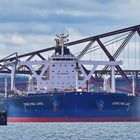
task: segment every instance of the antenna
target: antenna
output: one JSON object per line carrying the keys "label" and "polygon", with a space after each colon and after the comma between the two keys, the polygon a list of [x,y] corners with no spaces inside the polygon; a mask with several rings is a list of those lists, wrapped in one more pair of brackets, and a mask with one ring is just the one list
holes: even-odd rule
{"label": "antenna", "polygon": [[69,41],[69,39],[66,39],[70,36],[67,34],[68,35],[64,35],[63,33],[59,35],[55,35],[58,37],[56,38],[55,39],[56,43],[56,47],[60,47],[61,49],[61,55],[64,56],[64,43]]}

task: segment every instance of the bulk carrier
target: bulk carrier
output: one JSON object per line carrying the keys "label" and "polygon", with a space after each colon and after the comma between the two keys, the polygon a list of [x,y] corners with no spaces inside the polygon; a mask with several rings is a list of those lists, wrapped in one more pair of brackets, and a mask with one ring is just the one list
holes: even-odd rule
{"label": "bulk carrier", "polygon": [[[122,61],[115,61],[115,58],[112,57],[106,49],[100,40],[100,38],[110,35],[116,34],[122,32],[126,32],[130,31],[129,37],[132,33],[137,32],[137,28],[139,33],[139,25],[131,27],[108,33],[96,36],[89,38],[83,39],[83,41],[90,41],[89,43],[80,54],[78,57],[72,54],[67,46],[72,45],[73,42],[67,43],[68,39],[67,40],[68,35],[61,34],[57,35],[56,42],[55,46],[47,49],[44,51],[54,50],[54,53],[46,60],[41,54],[40,56],[41,51],[36,52],[36,54],[34,52],[19,56],[9,57],[9,56],[5,58],[0,60],[4,69],[9,70],[11,74],[11,92],[7,94],[7,85],[5,81],[5,97],[1,97],[0,104],[0,108],[5,108],[7,111],[8,119],[7,117],[8,122],[99,122],[136,121],[140,121],[140,98],[139,93],[136,93],[134,89],[134,81],[129,92],[117,92],[117,88],[115,82],[115,75],[116,71],[115,68],[120,71],[123,76],[126,80],[130,79],[126,77],[121,69],[120,65],[124,65]],[[96,40],[102,48],[111,59],[108,61],[81,60],[79,59],[88,49]],[[110,67],[110,74],[111,76],[109,84],[107,77],[106,79],[105,77],[102,83],[103,87],[102,90],[94,91],[91,85],[92,81],[96,81],[94,74],[98,66],[102,65]],[[30,74],[28,89],[27,93],[16,90],[15,83],[15,74],[18,73],[22,74],[21,69],[24,69],[24,74]],[[37,55],[42,59],[38,60],[31,61],[31,60],[34,55]],[[25,61],[20,61],[20,57],[28,56],[27,55],[31,56]],[[92,70],[88,71],[88,66],[90,66]],[[80,40],[74,43],[78,43],[82,40]],[[7,73],[3,69],[3,73]]]}

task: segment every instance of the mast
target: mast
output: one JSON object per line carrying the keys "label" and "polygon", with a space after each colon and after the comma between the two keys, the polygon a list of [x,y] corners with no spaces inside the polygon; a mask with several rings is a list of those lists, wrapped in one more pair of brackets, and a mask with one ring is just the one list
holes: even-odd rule
{"label": "mast", "polygon": [[115,66],[111,66],[111,89],[114,94],[115,92],[116,89],[115,88]]}
{"label": "mast", "polygon": [[9,97],[8,96],[7,92],[8,80],[7,81],[8,78],[5,74],[5,98]]}
{"label": "mast", "polygon": [[60,47],[61,49],[61,56],[63,57],[65,55],[64,50],[64,46],[65,48],[64,43],[70,40],[67,39],[69,35],[59,34],[61,35],[56,35],[58,38],[55,39],[56,43],[56,47]]}
{"label": "mast", "polygon": [[135,76],[132,72],[132,95],[135,96]]}
{"label": "mast", "polygon": [[14,90],[15,90],[15,81],[16,69],[18,61],[18,57],[17,52],[15,53],[14,54],[16,58],[14,62],[8,64],[11,65],[11,91]]}

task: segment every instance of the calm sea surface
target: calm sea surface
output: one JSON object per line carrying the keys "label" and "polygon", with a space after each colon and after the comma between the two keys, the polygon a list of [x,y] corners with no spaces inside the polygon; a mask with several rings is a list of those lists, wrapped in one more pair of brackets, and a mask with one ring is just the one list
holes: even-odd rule
{"label": "calm sea surface", "polygon": [[9,122],[7,126],[0,126],[0,140],[140,140],[140,122],[135,123],[133,122],[129,123],[123,122],[125,123],[116,122],[118,123],[10,123]]}

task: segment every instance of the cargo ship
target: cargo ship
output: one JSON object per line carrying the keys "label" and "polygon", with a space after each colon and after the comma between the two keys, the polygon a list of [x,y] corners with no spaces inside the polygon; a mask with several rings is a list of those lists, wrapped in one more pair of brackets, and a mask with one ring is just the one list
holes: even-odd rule
{"label": "cargo ship", "polygon": [[[132,91],[128,92],[117,92],[117,89],[115,81],[115,68],[124,63],[121,61],[93,61],[81,60],[77,57],[72,54],[67,46],[65,46],[65,42],[68,41],[67,35],[59,34],[55,40],[57,45],[53,48],[54,52],[47,60],[42,57],[41,61],[37,60],[33,61],[20,61],[14,57],[16,61],[12,58],[5,58],[5,65],[11,67],[11,93],[7,93],[5,88],[5,97],[1,97],[0,103],[0,107],[7,110],[7,118],[8,122],[109,122],[132,121],[140,121],[140,94],[136,94],[134,88],[134,81],[132,81]],[[102,90],[94,91],[91,84],[94,79],[94,73],[99,65],[109,66],[111,70],[111,77],[109,83],[107,78],[103,78]],[[14,78],[15,78],[16,69],[21,69],[19,68],[23,67],[27,69],[31,72],[28,84],[28,92],[23,92],[16,90]],[[89,72],[85,66],[91,66],[91,70]],[[5,87],[7,86],[5,83]]]}

